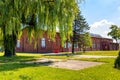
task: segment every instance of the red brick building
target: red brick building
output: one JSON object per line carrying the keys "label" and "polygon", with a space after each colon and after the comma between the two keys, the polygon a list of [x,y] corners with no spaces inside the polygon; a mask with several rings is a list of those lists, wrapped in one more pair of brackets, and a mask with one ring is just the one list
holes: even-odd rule
{"label": "red brick building", "polygon": [[[20,40],[17,41],[16,51],[19,52],[28,52],[41,53],[56,52],[67,52],[65,51],[70,52],[72,51],[72,47],[71,43],[65,43],[64,47],[61,46],[60,41],[60,37],[59,33],[56,33],[56,36],[54,41],[50,39],[47,37],[47,33],[46,32],[43,36],[43,38],[38,38],[37,41],[36,49],[34,46],[35,43],[34,38],[31,43],[28,41],[28,38],[26,32],[24,31],[20,39]],[[92,36],[94,35],[91,36],[93,45],[91,48],[87,48],[87,50],[117,50],[118,48],[118,44],[112,42],[114,41],[112,39],[104,38],[100,37],[102,36]],[[80,51],[80,47],[79,49],[77,43],[75,46],[75,51]]]}
{"label": "red brick building", "polygon": [[90,51],[95,50],[118,50],[119,46],[119,44],[113,42],[113,40],[108,38],[105,38],[97,34],[91,34],[92,42],[92,47],[87,49],[88,50],[92,50]]}

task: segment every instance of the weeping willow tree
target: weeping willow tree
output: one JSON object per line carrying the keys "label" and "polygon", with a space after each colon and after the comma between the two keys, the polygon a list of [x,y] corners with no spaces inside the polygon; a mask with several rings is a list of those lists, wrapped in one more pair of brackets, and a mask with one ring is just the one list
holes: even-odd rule
{"label": "weeping willow tree", "polygon": [[32,38],[37,39],[37,37],[44,34],[44,31],[47,31],[48,35],[48,37],[54,39],[56,32],[56,28],[58,28],[60,33],[61,39],[61,44],[63,45],[65,40],[71,35],[72,35],[72,26],[74,18],[77,13],[79,8],[78,7],[78,0],[41,0],[0,0],[0,37],[0,42],[4,47],[4,56],[12,56],[16,55],[15,53],[15,49],[17,41],[17,38],[18,40],[20,36],[24,29],[25,30],[28,32],[29,38]]}

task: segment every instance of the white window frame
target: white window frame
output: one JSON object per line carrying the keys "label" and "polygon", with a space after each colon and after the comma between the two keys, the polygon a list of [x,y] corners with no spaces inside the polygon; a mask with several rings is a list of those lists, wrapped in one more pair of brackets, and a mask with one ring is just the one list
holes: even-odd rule
{"label": "white window frame", "polygon": [[70,48],[71,47],[71,43],[69,41],[68,43],[68,48]]}
{"label": "white window frame", "polygon": [[41,47],[44,48],[46,47],[46,43],[45,38],[42,38],[41,41]]}
{"label": "white window frame", "polygon": [[67,43],[65,41],[64,46],[64,48],[67,48]]}
{"label": "white window frame", "polygon": [[20,48],[20,40],[17,40],[17,44],[16,47],[19,48]]}

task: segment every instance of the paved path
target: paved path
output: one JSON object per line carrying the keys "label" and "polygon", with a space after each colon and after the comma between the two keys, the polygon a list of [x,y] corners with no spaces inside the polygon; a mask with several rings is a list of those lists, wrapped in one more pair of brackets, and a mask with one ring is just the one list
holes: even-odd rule
{"label": "paved path", "polygon": [[79,58],[116,58],[118,56],[106,56],[94,55],[77,55],[69,54],[57,53],[49,53],[45,55],[52,56],[71,56]]}
{"label": "paved path", "polygon": [[116,58],[118,56],[103,56],[91,55],[74,55],[74,57],[81,58]]}

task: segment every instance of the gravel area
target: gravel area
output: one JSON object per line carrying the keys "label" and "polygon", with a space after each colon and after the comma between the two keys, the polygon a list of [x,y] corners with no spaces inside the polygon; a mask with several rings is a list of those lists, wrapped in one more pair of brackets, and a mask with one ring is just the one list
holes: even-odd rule
{"label": "gravel area", "polygon": [[45,58],[41,58],[35,61],[23,62],[26,64],[41,64],[47,66],[58,68],[63,68],[67,69],[78,70],[90,67],[98,65],[105,64],[101,62],[96,62],[86,61],[74,60],[70,60],[56,59],[51,59]]}
{"label": "gravel area", "polygon": [[96,62],[86,61],[72,60],[66,60],[68,61],[60,62],[55,62],[49,65],[50,66],[52,67],[63,68],[75,70],[78,70],[90,67],[98,65],[103,64],[102,62]]}

